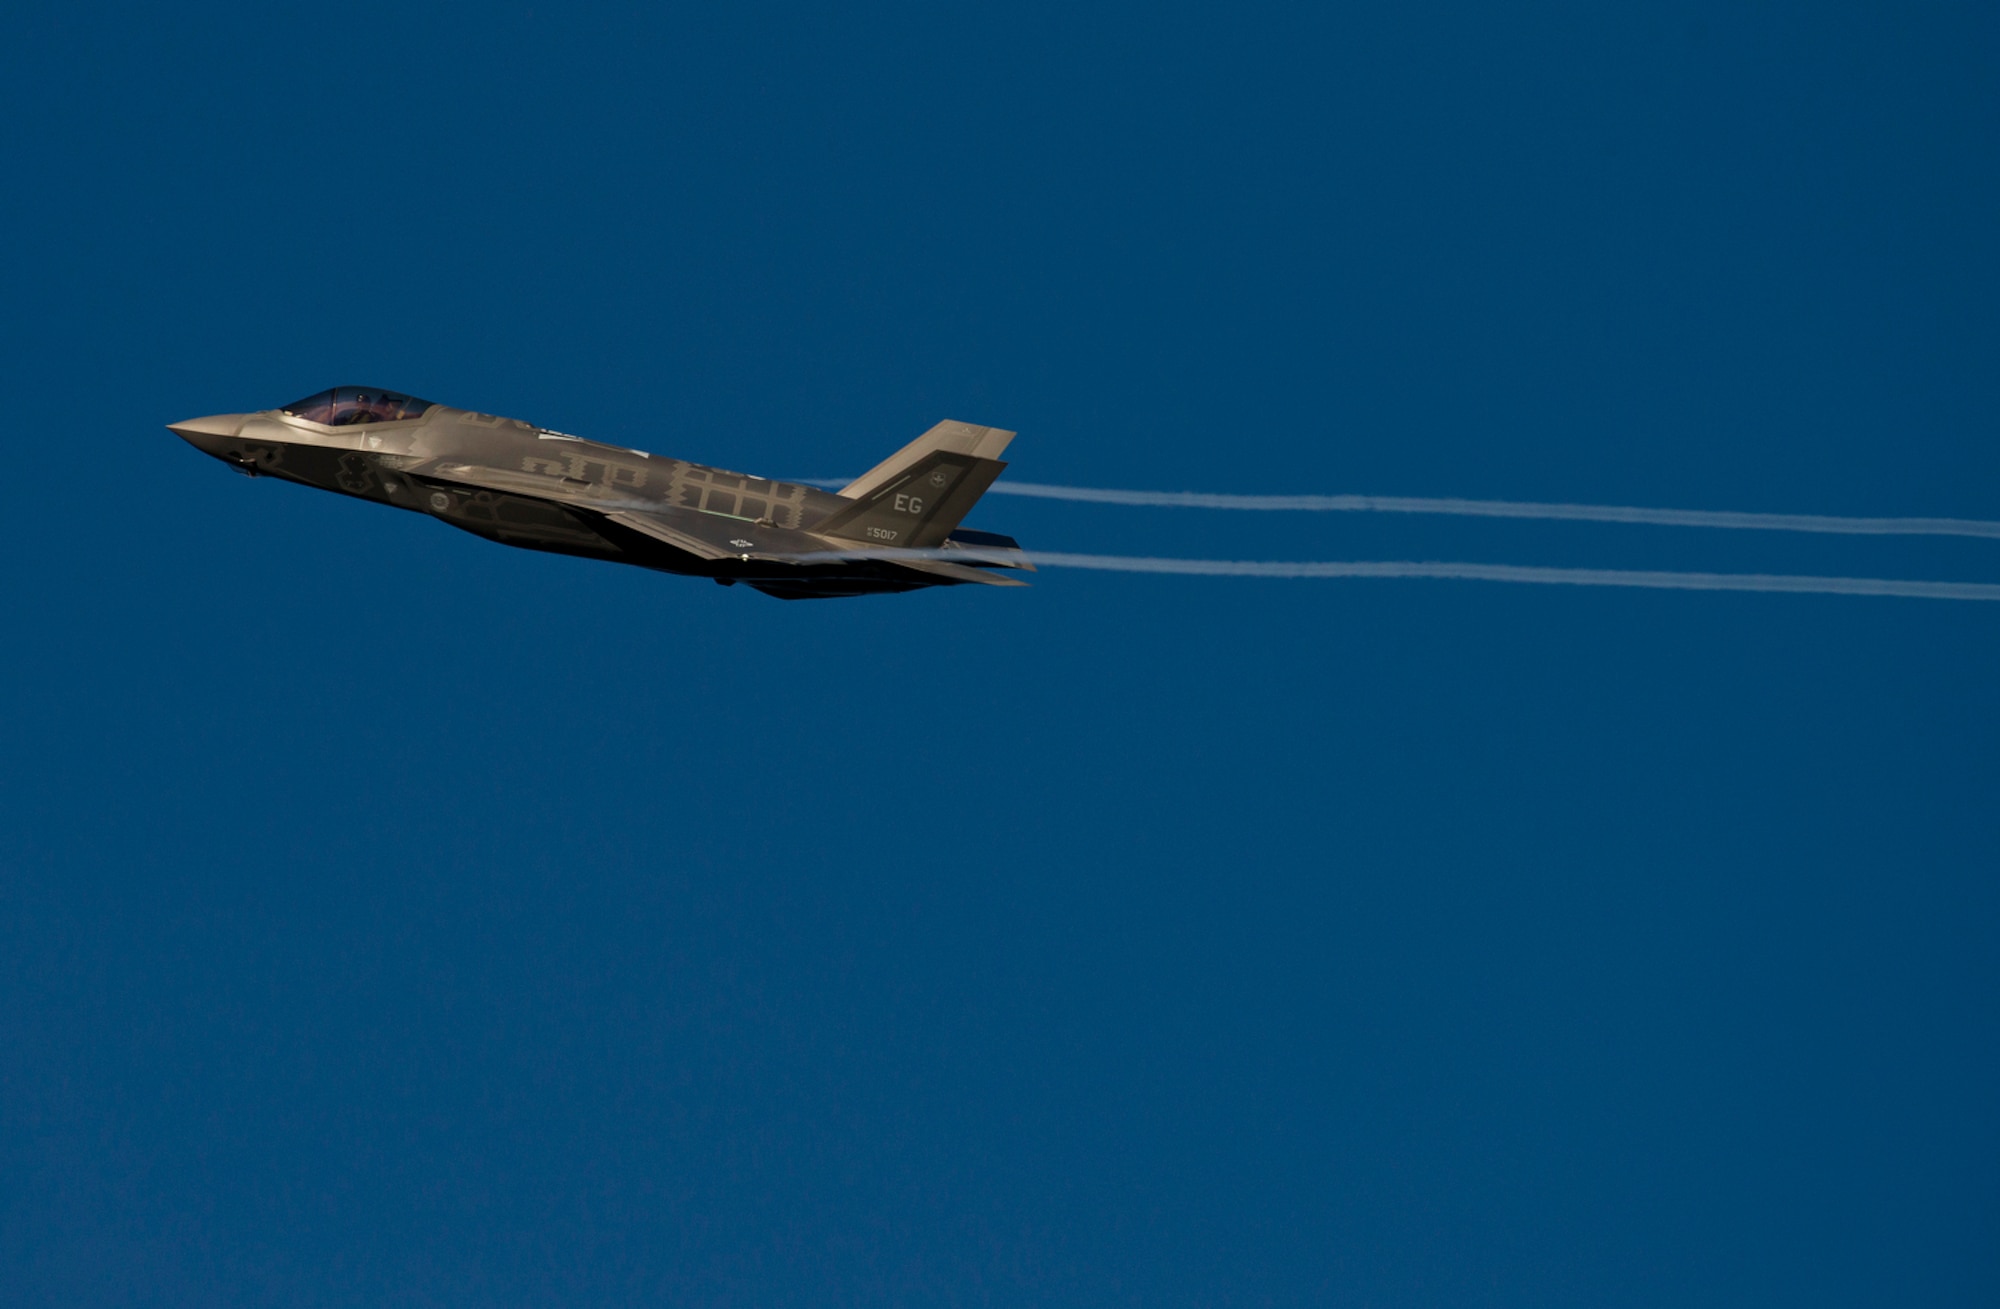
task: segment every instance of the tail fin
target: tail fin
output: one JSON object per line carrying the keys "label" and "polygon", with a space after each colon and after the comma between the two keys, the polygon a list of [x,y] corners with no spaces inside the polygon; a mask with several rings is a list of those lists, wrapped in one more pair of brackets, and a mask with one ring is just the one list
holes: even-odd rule
{"label": "tail fin", "polygon": [[946,420],[841,490],[840,495],[856,503],[833,514],[815,529],[820,534],[906,548],[938,547],[1006,466],[999,458],[1015,432]]}

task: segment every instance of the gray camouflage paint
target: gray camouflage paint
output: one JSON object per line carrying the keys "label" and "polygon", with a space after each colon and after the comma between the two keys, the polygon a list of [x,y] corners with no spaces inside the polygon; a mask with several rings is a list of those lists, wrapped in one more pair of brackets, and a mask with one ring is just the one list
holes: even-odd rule
{"label": "gray camouflage paint", "polygon": [[[953,530],[1005,465],[996,458],[1014,434],[957,422],[941,423],[838,494],[583,439],[513,419],[435,404],[415,418],[332,427],[278,410],[190,419],[169,427],[194,446],[252,476],[271,476],[419,513],[502,544],[630,564],[732,584],[739,581],[785,599],[859,595],[965,583],[1022,585],[994,568],[1032,568],[1009,539]],[[869,559],[868,548],[934,551],[936,559]],[[951,562],[950,551],[975,539],[974,564]]]}

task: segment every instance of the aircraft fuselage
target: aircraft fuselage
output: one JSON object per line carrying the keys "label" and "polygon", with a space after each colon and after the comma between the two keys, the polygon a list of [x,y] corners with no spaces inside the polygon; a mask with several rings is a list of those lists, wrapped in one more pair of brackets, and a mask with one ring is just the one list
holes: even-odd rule
{"label": "aircraft fuselage", "polygon": [[[416,512],[502,544],[625,563],[730,583],[740,580],[786,598],[863,594],[969,581],[1012,582],[993,573],[992,559],[976,556],[973,567],[949,561],[953,548],[975,543],[985,557],[1006,538],[950,530],[1003,464],[969,454],[920,450],[906,477],[872,489],[869,500],[597,442],[508,418],[389,395],[386,416],[297,405],[334,423],[279,410],[187,420],[172,429],[201,450],[252,476],[268,476]],[[868,559],[869,550],[930,552],[942,558]],[[953,498],[965,502],[939,531],[938,512]],[[941,424],[927,438],[950,426],[985,434],[993,430]],[[368,400],[365,388],[342,388]]]}

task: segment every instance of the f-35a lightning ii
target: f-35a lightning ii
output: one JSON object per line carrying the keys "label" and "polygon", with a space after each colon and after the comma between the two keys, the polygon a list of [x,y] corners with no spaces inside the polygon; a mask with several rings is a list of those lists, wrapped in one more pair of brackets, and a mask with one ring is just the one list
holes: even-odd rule
{"label": "f-35a lightning ii", "polygon": [[836,493],[611,446],[529,424],[368,387],[338,387],[276,409],[185,420],[169,428],[197,448],[252,476],[272,476],[432,516],[454,527],[509,545],[612,561],[750,586],[783,599],[838,597],[960,584],[1025,585],[1002,570],[1033,569],[1013,538],[958,528],[962,518],[1006,466],[999,457],[1015,433],[953,421],[942,422]]}

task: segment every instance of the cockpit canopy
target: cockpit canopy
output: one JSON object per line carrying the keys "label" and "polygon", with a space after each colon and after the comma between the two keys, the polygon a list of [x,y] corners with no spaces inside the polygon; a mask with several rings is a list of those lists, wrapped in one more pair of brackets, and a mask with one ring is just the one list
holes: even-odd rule
{"label": "cockpit canopy", "polygon": [[345,386],[327,390],[281,407],[282,412],[318,423],[337,426],[397,421],[419,417],[431,406],[432,402],[374,387]]}

